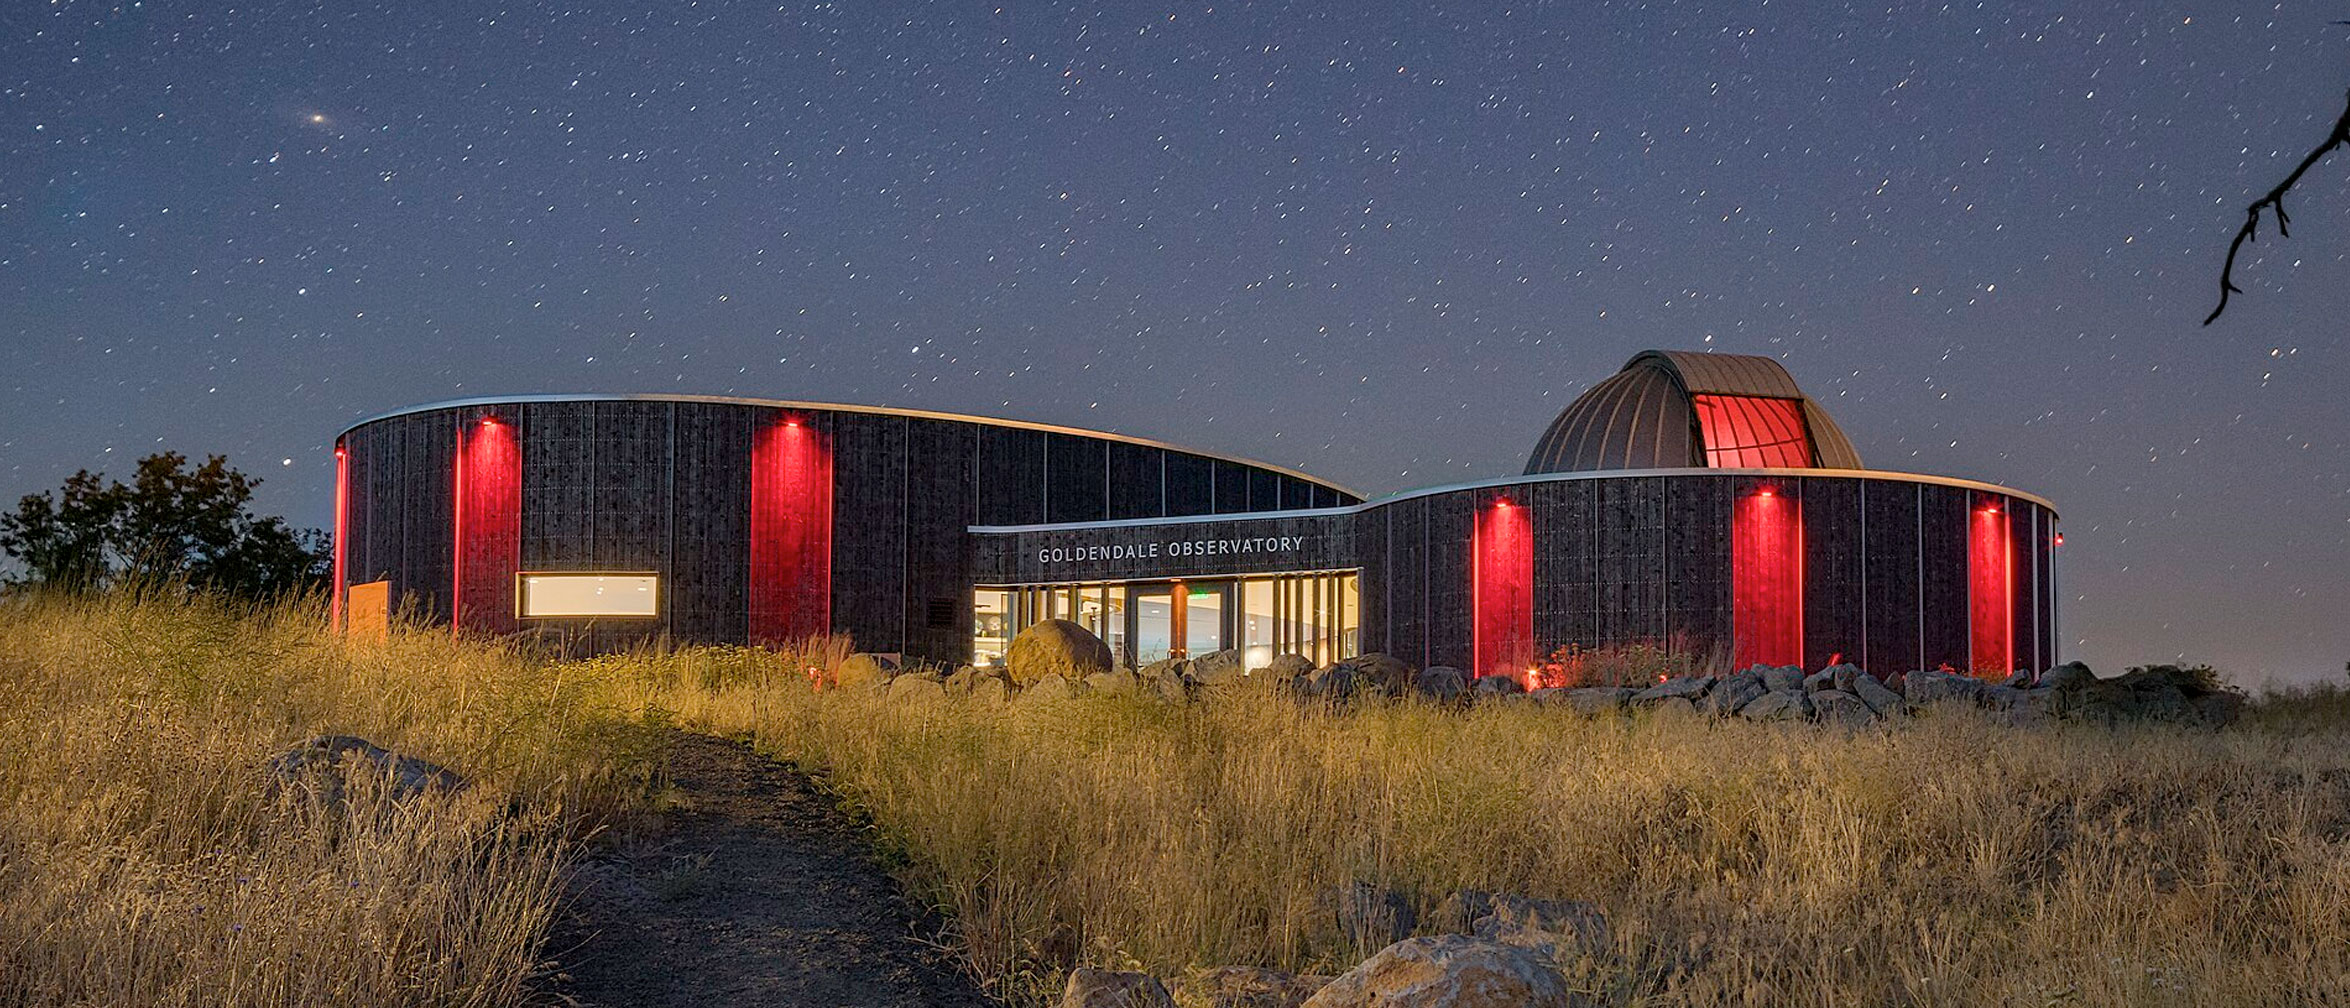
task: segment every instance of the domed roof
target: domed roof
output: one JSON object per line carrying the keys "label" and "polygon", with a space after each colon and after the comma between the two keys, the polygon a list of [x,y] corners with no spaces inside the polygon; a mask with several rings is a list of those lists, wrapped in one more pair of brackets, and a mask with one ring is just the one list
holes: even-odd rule
{"label": "domed roof", "polygon": [[1653,350],[1637,354],[1615,375],[1599,383],[1562,410],[1537,443],[1525,470],[1527,474],[1608,469],[1731,467],[1862,468],[1861,460],[1847,437],[1820,406],[1804,394],[1777,360],[1760,356]]}

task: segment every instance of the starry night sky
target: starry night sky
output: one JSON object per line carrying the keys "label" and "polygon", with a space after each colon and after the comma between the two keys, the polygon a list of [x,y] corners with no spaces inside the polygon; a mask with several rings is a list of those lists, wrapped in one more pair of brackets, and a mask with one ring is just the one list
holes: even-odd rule
{"label": "starry night sky", "polygon": [[2325,134],[2350,83],[2349,2],[2030,3],[1109,4],[528,4],[400,3],[27,3],[0,11],[0,501],[160,449],[221,453],[266,479],[262,505],[309,525],[328,524],[334,434],[352,420],[419,401],[530,392],[706,392],[909,406],[1105,428],[1296,466],[1373,493],[1515,473],[1551,415],[1642,347],[1701,347],[1775,355],[1836,415],[1873,466],[1987,479],[2052,497],[2062,511],[2066,646],[2102,670],[2177,657],[2213,662],[2242,680],[2339,678],[2350,642],[2350,152],[2314,170],[2294,201],[2295,238],[2254,245],[2229,314],[2206,330],[2219,260],[2243,210]]}

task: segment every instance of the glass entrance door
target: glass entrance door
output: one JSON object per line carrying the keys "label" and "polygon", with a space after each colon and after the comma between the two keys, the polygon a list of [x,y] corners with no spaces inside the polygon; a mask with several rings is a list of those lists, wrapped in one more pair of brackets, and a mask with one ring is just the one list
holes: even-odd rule
{"label": "glass entrance door", "polygon": [[1131,607],[1133,626],[1132,643],[1137,667],[1170,657],[1175,642],[1173,598],[1170,585],[1140,585],[1132,588]]}

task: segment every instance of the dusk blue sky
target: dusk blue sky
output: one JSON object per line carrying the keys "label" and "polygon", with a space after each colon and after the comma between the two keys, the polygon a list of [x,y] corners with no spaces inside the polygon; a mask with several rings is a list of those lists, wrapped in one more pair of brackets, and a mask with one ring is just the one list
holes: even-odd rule
{"label": "dusk blue sky", "polygon": [[1779,3],[1181,5],[325,3],[7,4],[0,23],[0,501],[55,485],[78,467],[124,475],[143,453],[220,453],[265,478],[263,505],[308,525],[328,524],[334,434],[353,420],[413,403],[476,395],[553,392],[715,393],[917,407],[1104,428],[1298,467],[1373,493],[1515,473],[1551,415],[1642,347],[1715,349],[1777,356],[1839,419],[1871,466],[1994,480],[2053,499],[2063,513],[2064,644],[2104,672],[2147,661],[2208,660],[2242,680],[2340,678],[2350,640],[2350,152],[2319,166],[2293,201],[2294,238],[2267,233],[2238,268],[2245,294],[2208,329],[2220,258],[2247,202],[2281,178],[2342,112],[2350,60],[2350,3]]}

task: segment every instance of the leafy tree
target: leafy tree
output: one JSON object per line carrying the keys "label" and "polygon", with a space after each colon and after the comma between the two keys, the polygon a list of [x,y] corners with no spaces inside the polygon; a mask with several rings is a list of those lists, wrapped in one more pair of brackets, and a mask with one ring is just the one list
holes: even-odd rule
{"label": "leafy tree", "polygon": [[73,474],[60,490],[23,496],[14,513],[0,515],[0,551],[17,561],[24,571],[18,582],[91,591],[125,583],[174,580],[243,597],[268,598],[321,586],[332,560],[323,533],[290,527],[280,517],[252,515],[248,507],[258,480],[228,466],[222,455],[195,465],[178,452],[165,452],[141,459],[129,486],[84,470]]}

